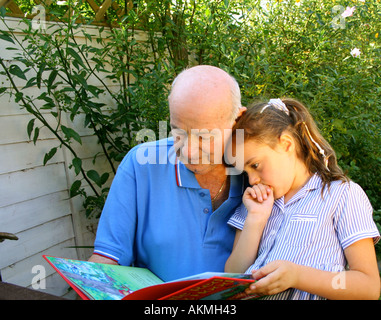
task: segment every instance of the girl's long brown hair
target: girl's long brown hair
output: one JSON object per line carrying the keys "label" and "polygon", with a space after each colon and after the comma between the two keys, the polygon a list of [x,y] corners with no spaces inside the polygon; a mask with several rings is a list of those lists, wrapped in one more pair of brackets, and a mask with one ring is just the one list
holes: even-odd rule
{"label": "girl's long brown hair", "polygon": [[[253,103],[249,105],[246,111],[237,121],[233,129],[233,136],[236,129],[244,129],[244,137],[245,141],[253,139],[261,143],[264,143],[274,148],[283,132],[288,131],[293,137],[296,143],[296,149],[297,155],[305,164],[310,173],[315,173],[319,174],[323,182],[323,191],[325,186],[329,187],[331,182],[336,180],[347,181],[349,180],[338,165],[336,155],[333,149],[320,133],[315,122],[306,107],[300,102],[294,99],[288,98],[281,99],[289,111],[289,116],[287,113],[272,106],[268,107],[261,113],[263,108],[268,103]],[[322,155],[317,147],[310,138],[308,131],[315,142],[317,142],[324,151],[328,161],[327,167]]]}

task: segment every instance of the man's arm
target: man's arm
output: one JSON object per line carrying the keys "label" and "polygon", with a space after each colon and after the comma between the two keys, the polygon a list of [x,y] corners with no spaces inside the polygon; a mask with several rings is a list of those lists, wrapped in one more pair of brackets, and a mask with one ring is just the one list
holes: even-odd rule
{"label": "man's arm", "polygon": [[93,254],[89,259],[88,261],[91,262],[100,263],[116,265],[118,264],[115,260],[111,259],[95,254]]}
{"label": "man's arm", "polygon": [[135,231],[137,227],[137,189],[134,165],[135,154],[131,150],[128,155],[122,161],[113,180],[99,220],[95,239],[93,256],[88,260],[94,262],[110,264],[114,264],[131,265],[134,260],[134,249]]}

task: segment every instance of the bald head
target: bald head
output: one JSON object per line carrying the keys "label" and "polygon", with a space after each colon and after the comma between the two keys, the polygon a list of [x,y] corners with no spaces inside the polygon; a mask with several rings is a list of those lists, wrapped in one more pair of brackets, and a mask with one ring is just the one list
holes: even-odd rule
{"label": "bald head", "polygon": [[205,174],[220,166],[224,166],[222,160],[225,145],[235,120],[243,112],[245,108],[241,106],[239,87],[235,79],[221,69],[211,66],[196,66],[182,72],[174,81],[169,98],[170,116],[172,132],[174,139],[176,152],[181,161],[186,165],[188,169],[198,174]]}
{"label": "bald head", "polygon": [[199,65],[185,70],[177,76],[172,85],[172,89],[169,98],[169,104],[171,111],[175,108],[181,108],[190,107],[194,109],[193,112],[197,110],[202,113],[205,112],[210,112],[218,114],[222,113],[234,121],[241,106],[241,97],[239,87],[235,79],[226,72],[219,68],[213,66],[203,65]]}

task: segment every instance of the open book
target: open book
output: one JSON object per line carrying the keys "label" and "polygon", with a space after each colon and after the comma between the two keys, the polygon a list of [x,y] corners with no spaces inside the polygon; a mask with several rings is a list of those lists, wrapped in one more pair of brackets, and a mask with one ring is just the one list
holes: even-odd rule
{"label": "open book", "polygon": [[246,300],[259,299],[259,295],[249,295],[244,292],[246,288],[255,281],[250,275],[246,274],[218,273],[208,272],[170,282],[164,282],[149,270],[144,268],[104,264],[49,256],[43,255],[48,262],[78,294],[82,299],[89,300]]}

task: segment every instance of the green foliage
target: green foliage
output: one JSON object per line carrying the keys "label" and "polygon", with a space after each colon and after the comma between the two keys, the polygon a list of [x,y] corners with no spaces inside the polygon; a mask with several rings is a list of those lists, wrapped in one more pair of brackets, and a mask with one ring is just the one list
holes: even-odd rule
{"label": "green foliage", "polygon": [[[36,145],[42,127],[46,127],[60,142],[45,154],[42,163],[47,164],[57,153],[58,148],[67,148],[73,159],[69,167],[74,171],[76,178],[70,189],[70,196],[83,196],[87,215],[100,214],[108,192],[107,184],[109,177],[115,174],[117,164],[132,147],[137,144],[135,136],[140,129],[147,128],[157,132],[159,120],[168,120],[168,111],[166,99],[173,72],[162,72],[163,67],[160,60],[152,61],[149,51],[150,46],[140,31],[135,31],[134,25],[139,21],[125,16],[123,23],[130,20],[124,27],[122,23],[119,28],[110,28],[100,27],[97,32],[87,32],[83,24],[78,23],[85,15],[91,23],[91,15],[84,14],[85,2],[81,5],[72,7],[71,16],[65,17],[66,11],[72,2],[67,0],[66,4],[58,8],[53,3],[48,12],[61,22],[47,25],[47,30],[36,29],[32,20],[23,19],[24,26],[22,39],[9,27],[0,34],[1,39],[11,44],[7,49],[13,52],[14,59],[10,65],[0,57],[2,72],[10,81],[0,89],[0,94],[8,93],[23,108],[33,116],[26,128],[29,137]],[[82,144],[81,136],[75,127],[64,123],[63,118],[67,114],[72,122],[80,116],[84,119],[83,126],[94,133],[110,166],[107,172],[98,172],[92,168],[86,169],[77,153]],[[28,95],[24,89],[34,86],[40,89],[38,96]],[[86,43],[78,43],[78,32],[84,37]],[[100,154],[95,154],[92,161],[95,162]],[[25,8],[34,9],[25,2]],[[159,35],[153,34],[153,43]],[[5,16],[5,10],[1,10],[1,17]],[[3,19],[4,25],[8,27],[7,20]],[[108,97],[109,104],[102,102]]]}
{"label": "green foliage", "polygon": [[[118,20],[119,27],[106,34],[100,27],[99,36],[90,35],[73,22],[80,16],[90,22],[93,16],[83,1],[73,8],[75,13],[58,30],[45,33],[34,31],[29,24],[23,44],[24,54],[18,58],[19,64],[8,67],[8,75],[26,82],[25,86],[44,84],[48,90],[36,98],[45,102],[44,107],[57,119],[57,129],[64,133],[60,141],[65,145],[80,141],[80,137],[60,124],[61,111],[69,113],[72,119],[85,112],[85,126],[91,128],[98,137],[112,169],[135,143],[133,134],[142,128],[152,129],[157,132],[158,121],[168,119],[167,96],[170,83],[183,68],[198,64],[209,64],[221,67],[236,77],[241,87],[244,105],[254,99],[290,96],[299,99],[309,106],[323,134],[336,150],[340,164],[350,177],[364,188],[375,210],[375,219],[380,227],[381,193],[380,117],[381,93],[380,67],[381,63],[381,20],[380,1],[333,0],[267,1],[252,0],[198,1],[134,1],[134,8]],[[101,188],[105,179],[104,173],[84,172],[79,158],[74,156],[72,167],[78,176],[81,171],[83,178]],[[101,207],[107,194],[106,190],[86,198],[88,207]],[[31,113],[38,113],[31,101],[22,91],[15,93],[15,99],[25,102],[24,106]],[[29,122],[27,130],[34,142],[38,136],[37,122]],[[0,38],[12,44],[17,42],[11,31],[0,33]],[[112,108],[99,101],[104,93],[110,94],[114,104]],[[88,43],[79,45],[73,36],[77,32],[83,32]],[[79,180],[72,185],[71,195],[83,194]],[[340,16],[347,7],[355,7],[353,15],[348,17]],[[28,69],[36,70],[36,77],[25,78]],[[357,57],[350,55],[355,47],[362,53]],[[109,16],[114,24],[117,18],[111,11]],[[45,158],[47,162],[54,153],[54,149]],[[117,89],[112,91],[111,82]],[[96,84],[89,80],[96,78]]]}

